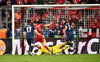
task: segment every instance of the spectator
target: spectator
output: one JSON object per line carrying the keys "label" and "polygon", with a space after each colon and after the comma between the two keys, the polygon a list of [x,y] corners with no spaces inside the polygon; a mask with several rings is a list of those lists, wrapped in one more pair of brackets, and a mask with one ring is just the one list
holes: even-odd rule
{"label": "spectator", "polygon": [[16,14],[15,12],[15,28],[19,28],[20,27],[21,19],[21,11],[20,8],[17,12]]}
{"label": "spectator", "polygon": [[57,23],[55,28],[54,31],[54,37],[56,38],[60,38],[61,36],[61,30],[58,23]]}
{"label": "spectator", "polygon": [[35,4],[36,0],[28,0],[29,3],[34,4]]}
{"label": "spectator", "polygon": [[100,0],[95,0],[94,3],[95,4],[100,4]]}
{"label": "spectator", "polygon": [[7,29],[0,29],[0,39],[6,39],[8,37],[6,35]]}
{"label": "spectator", "polygon": [[79,0],[72,0],[72,4],[80,4],[82,2]]}
{"label": "spectator", "polygon": [[53,14],[51,21],[52,21],[52,25],[48,28],[52,29],[50,28],[54,29],[55,27],[56,22],[57,24],[57,16],[56,18]]}
{"label": "spectator", "polygon": [[11,12],[8,12],[8,23],[9,23],[13,22],[11,20]]}
{"label": "spectator", "polygon": [[70,10],[68,13],[70,17],[71,19],[73,15],[77,14],[77,10]]}
{"label": "spectator", "polygon": [[18,37],[18,32],[16,28],[14,34],[14,35],[17,40]]}
{"label": "spectator", "polygon": [[6,29],[6,27],[5,23],[1,23],[1,25],[0,29]]}
{"label": "spectator", "polygon": [[6,8],[4,8],[1,10],[2,16],[2,21],[3,23],[6,16]]}
{"label": "spectator", "polygon": [[44,0],[44,4],[55,4],[57,2],[54,0]]}
{"label": "spectator", "polygon": [[64,4],[70,4],[71,2],[67,0],[66,0]]}
{"label": "spectator", "polygon": [[50,31],[47,26],[46,28],[45,26],[45,28],[42,32],[44,36],[44,38],[49,37],[50,37]]}
{"label": "spectator", "polygon": [[6,5],[10,6],[11,5],[15,4],[15,0],[6,0]]}
{"label": "spectator", "polygon": [[8,26],[7,33],[6,31],[7,37],[8,38],[12,39],[12,25],[11,22]]}
{"label": "spectator", "polygon": [[98,23],[97,17],[96,19],[92,13],[91,18],[91,20],[89,25],[91,29],[92,28],[97,28],[97,23],[98,25],[97,21]]}
{"label": "spectator", "polygon": [[5,6],[6,4],[7,3],[3,0],[0,0],[0,6]]}
{"label": "spectator", "polygon": [[79,27],[84,28],[84,22],[83,18],[80,18],[77,23],[77,27],[79,28],[81,28]]}
{"label": "spectator", "polygon": [[48,9],[42,16],[43,23],[46,24],[50,23],[50,13]]}
{"label": "spectator", "polygon": [[78,28],[82,27],[83,29],[84,25],[84,21],[82,15],[83,15],[81,11],[79,11],[77,15],[78,22],[76,22],[78,26]]}
{"label": "spectator", "polygon": [[23,0],[16,0],[17,3],[15,4],[19,5],[23,5]]}
{"label": "spectator", "polygon": [[70,21],[72,21],[76,24],[74,25],[77,25],[78,19],[76,18],[76,14],[72,14],[71,16],[72,16]]}
{"label": "spectator", "polygon": [[57,4],[62,4],[66,2],[66,0],[56,0]]}
{"label": "spectator", "polygon": [[93,4],[94,2],[94,0],[81,0],[81,4]]}
{"label": "spectator", "polygon": [[51,30],[50,31],[50,37],[54,37],[54,29],[53,29]]}
{"label": "spectator", "polygon": [[11,6],[12,4],[10,0],[7,0],[6,4],[8,5],[6,6]]}
{"label": "spectator", "polygon": [[44,0],[36,0],[36,4],[44,4]]}
{"label": "spectator", "polygon": [[89,27],[89,25],[91,21],[91,17],[92,16],[88,15],[86,17],[86,25],[88,29]]}
{"label": "spectator", "polygon": [[28,0],[23,0],[23,4],[26,5],[30,4],[32,3],[28,2]]}
{"label": "spectator", "polygon": [[61,19],[65,19],[66,17],[65,11],[64,11],[60,9],[57,11],[56,17],[57,15],[57,22],[61,21]]}

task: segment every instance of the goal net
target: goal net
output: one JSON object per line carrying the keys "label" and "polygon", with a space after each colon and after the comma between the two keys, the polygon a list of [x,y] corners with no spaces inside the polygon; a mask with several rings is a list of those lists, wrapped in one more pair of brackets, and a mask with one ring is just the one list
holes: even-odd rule
{"label": "goal net", "polygon": [[[52,22],[52,25],[47,27],[43,27],[42,30],[43,28],[42,32],[47,42],[52,42],[54,43],[49,45],[55,45],[60,42],[65,42],[66,40],[66,36],[63,32],[64,28],[64,23],[67,22],[73,21],[74,23],[75,29],[74,36],[75,34],[74,39],[74,40],[76,44],[76,47],[78,51],[77,52],[78,54],[83,53],[90,53],[91,55],[91,52],[89,52],[89,46],[88,48],[89,44],[90,46],[89,41],[94,38],[96,39],[100,38],[100,5],[98,4],[77,4],[79,5],[74,4],[72,5],[13,5],[12,8],[12,19],[13,27],[12,25],[13,29],[13,43],[15,39],[20,39],[20,42],[24,41],[23,40],[23,36],[22,34],[27,23],[28,18],[29,19],[33,22],[34,22],[35,24],[36,20],[40,20],[43,25],[48,24],[51,22]],[[100,42],[93,42],[95,43],[91,44],[90,48],[92,52],[95,51],[98,53],[100,46],[99,44]]]}

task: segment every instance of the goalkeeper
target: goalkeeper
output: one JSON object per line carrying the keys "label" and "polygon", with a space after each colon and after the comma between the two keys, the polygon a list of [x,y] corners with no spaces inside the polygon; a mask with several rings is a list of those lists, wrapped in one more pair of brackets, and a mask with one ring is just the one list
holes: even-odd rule
{"label": "goalkeeper", "polygon": [[[52,52],[52,54],[56,54],[62,52],[62,50],[64,50],[69,47],[71,46],[69,45],[68,44],[67,46],[65,41],[64,43],[56,45],[56,46],[49,47],[49,48]],[[38,45],[38,46],[36,47],[40,49],[38,54],[36,55],[41,55],[43,53],[49,54],[49,51],[43,46]],[[63,45],[66,45],[65,47],[61,48]]]}

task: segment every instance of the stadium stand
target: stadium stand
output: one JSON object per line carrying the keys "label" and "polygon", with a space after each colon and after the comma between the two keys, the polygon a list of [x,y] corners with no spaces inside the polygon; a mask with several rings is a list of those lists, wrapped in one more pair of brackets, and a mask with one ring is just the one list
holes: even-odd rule
{"label": "stadium stand", "polygon": [[[2,6],[0,9],[1,13],[0,16],[1,14],[0,21],[1,21],[0,26],[0,30],[3,28],[9,29],[8,28],[7,26],[9,26],[7,25],[11,23],[11,17],[12,19],[11,14],[11,5],[27,5],[31,4],[29,5],[34,4],[99,4],[100,2],[99,0],[91,0],[93,1],[89,0],[0,0],[0,6]],[[86,23],[90,25],[86,27],[91,28],[93,29],[96,28],[100,28],[99,21],[100,23],[100,18],[99,14],[100,16],[100,12],[99,10],[95,10],[91,11],[91,14],[87,14],[85,19],[84,18],[84,14],[82,10],[78,11],[80,10],[70,10],[68,14],[69,16],[68,20],[66,21],[74,21],[72,20],[76,21],[75,20],[79,22],[75,23],[79,25],[78,29],[81,25],[81,27],[84,27],[83,20],[87,20],[86,21],[90,23]],[[51,13],[52,17],[52,18],[51,22],[52,20],[53,22],[52,26],[49,27],[50,30],[52,28],[51,32],[55,27],[55,24],[61,22],[60,28],[62,27],[61,25],[63,24],[62,21],[63,19],[67,19],[67,15],[66,17],[67,13],[66,12],[61,10],[57,10],[53,11],[52,15],[51,12],[50,14],[50,10],[45,10],[45,9],[43,10],[34,10],[36,11],[35,13],[31,13],[30,18],[30,20],[31,18],[33,22],[34,21],[38,18],[42,20],[46,20],[42,22],[44,23],[42,24],[48,24],[50,21],[50,15]],[[22,20],[25,16],[24,15],[28,12],[24,11],[22,11],[26,8],[21,8],[18,14],[16,11],[15,16],[16,14],[15,21],[16,21],[15,24],[16,22],[15,28],[19,28],[20,26],[20,22],[21,24]],[[88,9],[86,13],[89,13],[89,11]],[[74,17],[77,19],[72,19],[72,17]],[[32,12],[32,11],[33,10],[29,11]],[[34,16],[35,14],[35,18]]]}
{"label": "stadium stand", "polygon": [[0,38],[6,39],[7,37],[6,33],[7,29],[0,29]]}
{"label": "stadium stand", "polygon": [[100,1],[98,0],[1,0],[0,2],[0,6],[8,5],[6,6],[13,5],[22,5],[35,4],[100,4]]}

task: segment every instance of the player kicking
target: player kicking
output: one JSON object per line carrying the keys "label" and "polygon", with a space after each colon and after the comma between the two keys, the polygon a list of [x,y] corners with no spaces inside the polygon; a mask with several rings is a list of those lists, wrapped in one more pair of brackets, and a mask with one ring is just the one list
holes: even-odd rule
{"label": "player kicking", "polygon": [[[66,45],[66,42],[64,42],[64,43],[56,45],[57,46],[48,47],[51,51],[52,49],[53,54],[56,54],[62,52],[62,50],[64,50],[69,47],[70,47],[70,45],[64,46],[66,47],[60,48],[64,45]],[[36,47],[40,49],[37,55],[41,55],[42,53],[49,54],[49,51],[45,48],[44,47],[44,46],[37,45],[39,46]]]}
{"label": "player kicking", "polygon": [[47,47],[44,41],[42,34],[42,27],[46,27],[51,25],[53,23],[51,22],[50,24],[46,24],[44,25],[40,23],[42,22],[38,19],[37,18],[36,23],[35,25],[34,23],[35,27],[40,34],[41,35],[36,34],[35,41],[35,43],[39,41],[39,43],[40,41],[42,45],[49,51],[50,55],[52,55],[52,51]]}
{"label": "player kicking", "polygon": [[34,40],[33,35],[34,37],[34,32],[39,35],[40,35],[33,25],[31,24],[31,20],[27,20],[27,24],[25,28],[24,29],[23,35],[24,37],[27,41],[29,46],[30,46],[30,50],[29,54],[32,55],[33,55],[32,51],[34,46]]}
{"label": "player kicking", "polygon": [[69,42],[72,48],[73,46],[74,50],[74,54],[76,50],[75,51],[75,44],[73,40],[74,38],[74,34],[75,26],[74,22],[67,22],[69,23],[65,23],[64,33],[66,34],[66,41],[68,44]]}

